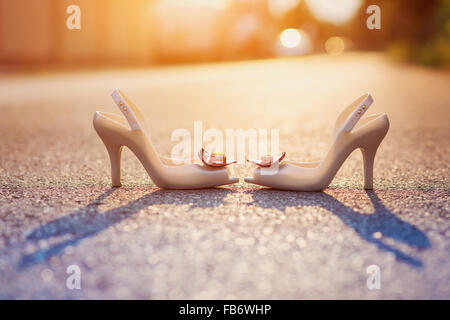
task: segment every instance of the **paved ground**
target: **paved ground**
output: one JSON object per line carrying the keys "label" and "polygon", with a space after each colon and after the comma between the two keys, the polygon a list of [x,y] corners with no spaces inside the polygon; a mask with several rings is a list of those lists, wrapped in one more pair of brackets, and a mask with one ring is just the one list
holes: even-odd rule
{"label": "paved ground", "polygon": [[[448,72],[394,64],[377,55],[355,54],[338,58],[322,57],[181,67],[93,72],[4,75],[0,78],[1,143],[0,150],[0,298],[284,298],[288,299],[307,298],[450,298],[450,228],[449,191],[450,181],[448,157],[450,150],[450,76]],[[308,161],[318,159],[326,150],[332,124],[340,109],[362,93],[369,91],[375,96],[374,112],[387,112],[391,121],[391,129],[377,155],[375,173],[375,192],[362,191],[362,166],[360,153],[351,154],[328,190],[321,193],[304,193],[275,191],[241,183],[227,187],[197,191],[170,191],[157,189],[129,151],[124,154],[124,188],[109,188],[109,165],[106,152],[92,128],[91,121],[94,110],[116,111],[109,95],[113,87],[121,87],[145,111],[155,143],[162,155],[168,155],[175,143],[169,138],[175,128],[185,128],[193,132],[193,120],[203,120],[203,128],[279,128],[281,149],[286,151],[289,159]],[[82,290],[67,290],[66,285],[66,267],[77,264],[82,272]],[[381,290],[368,290],[366,268],[374,263],[381,268]],[[242,178],[250,174],[251,166],[239,165],[233,168],[234,174]]]}

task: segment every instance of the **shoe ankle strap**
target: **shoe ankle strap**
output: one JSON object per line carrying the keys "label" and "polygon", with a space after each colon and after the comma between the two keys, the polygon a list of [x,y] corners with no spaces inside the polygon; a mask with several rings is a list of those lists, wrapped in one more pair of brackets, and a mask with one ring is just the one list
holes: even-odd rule
{"label": "shoe ankle strap", "polygon": [[[340,130],[344,132],[350,132],[361,118],[367,110],[370,107],[374,100],[370,93],[367,93],[357,99],[344,110],[340,115],[337,121],[336,126],[340,125]],[[340,124],[344,121],[345,121],[341,127]]]}
{"label": "shoe ankle strap", "polygon": [[132,130],[141,130],[143,125],[144,125],[145,121],[143,116],[139,110],[120,90],[116,88],[111,95],[114,101],[123,114],[127,120]]}

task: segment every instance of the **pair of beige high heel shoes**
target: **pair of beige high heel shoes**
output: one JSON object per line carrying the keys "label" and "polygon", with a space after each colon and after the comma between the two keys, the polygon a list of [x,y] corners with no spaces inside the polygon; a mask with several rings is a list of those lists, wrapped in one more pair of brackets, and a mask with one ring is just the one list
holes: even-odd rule
{"label": "pair of beige high heel shoes", "polygon": [[[260,166],[254,170],[253,177],[244,178],[246,182],[284,190],[307,191],[320,191],[328,187],[342,164],[355,148],[361,149],[363,156],[365,189],[373,189],[373,167],[376,151],[387,133],[389,128],[389,121],[387,115],[383,113],[362,117],[373,101],[371,94],[365,94],[348,106],[339,116],[335,124],[332,146],[323,160],[310,163],[298,163],[289,161],[281,162],[284,157],[284,153],[274,160],[270,157],[257,161],[250,161]],[[117,187],[121,185],[121,153],[124,146],[128,147],[140,161],[155,184],[161,188],[172,189],[191,189],[206,188],[236,183],[240,180],[235,177],[230,177],[228,170],[225,166],[235,162],[226,160],[224,156],[210,155],[202,149],[199,154],[203,164],[170,165],[168,160],[160,158],[152,144],[143,115],[137,107],[119,90],[115,89],[111,96],[124,116],[110,113],[97,111],[94,116],[93,123],[96,131],[104,143],[108,152],[111,163],[112,185]]]}

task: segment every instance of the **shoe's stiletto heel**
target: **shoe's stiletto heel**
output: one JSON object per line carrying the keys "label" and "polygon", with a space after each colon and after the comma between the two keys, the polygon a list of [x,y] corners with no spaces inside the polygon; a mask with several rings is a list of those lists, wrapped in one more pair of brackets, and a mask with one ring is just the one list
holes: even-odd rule
{"label": "shoe's stiletto heel", "polygon": [[109,145],[105,145],[109,155],[111,167],[112,186],[115,187],[120,187],[122,186],[121,181],[121,156],[123,147],[121,145],[120,147],[116,146]]}
{"label": "shoe's stiletto heel", "polygon": [[259,168],[255,169],[253,176],[244,180],[247,182],[285,190],[306,191],[320,191],[326,188],[332,181],[337,172],[345,160],[354,150],[360,148],[363,154],[364,174],[364,189],[373,189],[373,172],[375,156],[379,146],[388,132],[389,126],[389,121],[386,114],[376,114],[365,117],[362,117],[374,100],[369,93],[360,97],[345,109],[339,116],[335,125],[333,137],[333,142],[325,158],[321,161],[309,163],[284,162],[280,164],[277,170],[264,170],[265,168]]}
{"label": "shoe's stiletto heel", "polygon": [[378,144],[376,147],[371,146],[363,148],[361,148],[362,153],[363,157],[364,179],[364,188],[369,190],[373,189],[373,177],[374,163],[376,152],[378,148]]}
{"label": "shoe's stiletto heel", "polygon": [[170,189],[189,189],[206,188],[238,182],[239,178],[230,178],[226,167],[215,168],[204,165],[195,164],[179,165],[170,165],[169,162],[159,157],[150,139],[150,135],[146,130],[145,119],[140,111],[123,93],[116,89],[111,95],[124,116],[110,113],[97,111],[94,116],[93,124],[96,131],[106,147],[110,158],[111,166],[112,185],[116,187],[121,186],[121,151],[124,146],[128,147],[136,156],[142,164],[155,184],[160,187]]}

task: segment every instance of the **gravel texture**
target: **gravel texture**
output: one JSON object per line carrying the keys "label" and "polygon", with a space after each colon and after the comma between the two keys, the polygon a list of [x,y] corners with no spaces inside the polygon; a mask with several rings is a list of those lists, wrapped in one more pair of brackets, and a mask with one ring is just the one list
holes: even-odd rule
{"label": "gravel texture", "polygon": [[[76,298],[87,299],[104,298],[182,299],[213,298],[260,299],[359,298],[363,299],[450,298],[450,179],[448,158],[450,150],[450,72],[396,64],[377,54],[355,54],[338,57],[314,56],[305,58],[143,69],[13,74],[0,74],[1,141],[0,153],[0,298]],[[244,183],[242,179],[250,174],[253,167],[247,164],[233,165],[232,174],[241,178],[241,182],[230,186],[204,190],[170,191],[156,188],[136,158],[126,149],[123,158],[123,188],[110,188],[109,162],[106,151],[91,126],[94,110],[117,112],[109,95],[114,87],[120,87],[147,115],[153,141],[161,155],[168,156],[172,147],[171,134],[176,128],[186,128],[193,134],[193,121],[203,120],[203,129],[250,128],[279,129],[280,149],[287,152],[287,160],[316,161],[326,152],[334,121],[342,107],[369,90],[376,100],[370,111],[388,113],[392,127],[378,152],[375,165],[375,191],[363,191],[362,156],[355,151],[344,164],[329,189],[319,193],[277,191]],[[381,269],[381,289],[368,290],[366,267],[374,263]],[[66,289],[67,268],[77,264],[81,271],[81,290]]]}

